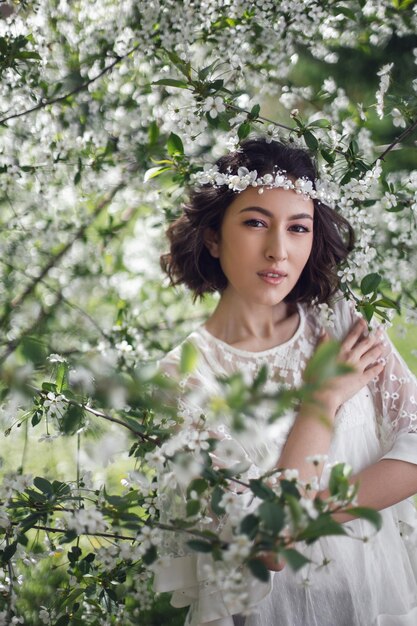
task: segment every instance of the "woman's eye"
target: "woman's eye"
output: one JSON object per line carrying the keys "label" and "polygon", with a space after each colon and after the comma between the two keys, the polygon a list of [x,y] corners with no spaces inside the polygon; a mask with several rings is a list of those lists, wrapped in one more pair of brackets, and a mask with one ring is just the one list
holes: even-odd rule
{"label": "woman's eye", "polygon": [[295,224],[297,225],[292,225],[289,230],[293,231],[291,232],[303,233],[307,233],[311,232],[309,228],[305,226],[300,224]]}
{"label": "woman's eye", "polygon": [[253,219],[247,220],[244,223],[244,224],[252,227],[259,228],[266,226],[265,222],[264,222],[261,220],[254,218]]}

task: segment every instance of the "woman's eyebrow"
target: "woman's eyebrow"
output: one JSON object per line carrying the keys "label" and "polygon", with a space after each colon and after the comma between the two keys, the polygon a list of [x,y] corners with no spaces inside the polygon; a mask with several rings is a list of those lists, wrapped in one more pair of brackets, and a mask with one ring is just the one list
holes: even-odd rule
{"label": "woman's eyebrow", "polygon": [[[273,213],[266,209],[262,207],[252,206],[241,209],[239,213],[254,211],[258,212],[268,217],[273,218],[276,216]],[[309,219],[313,221],[313,217],[309,214],[305,213],[299,213],[293,215],[288,218],[289,221],[303,219]]]}

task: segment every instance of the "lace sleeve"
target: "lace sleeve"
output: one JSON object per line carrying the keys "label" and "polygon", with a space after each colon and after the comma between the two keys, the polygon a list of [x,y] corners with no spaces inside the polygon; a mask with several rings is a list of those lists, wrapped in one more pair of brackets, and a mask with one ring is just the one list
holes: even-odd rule
{"label": "lace sleeve", "polygon": [[[411,372],[385,333],[384,340],[386,347],[384,354],[386,365],[380,375],[369,384],[369,388],[372,394],[376,413],[378,434],[384,453],[382,458],[402,460],[417,464],[417,379]],[[335,330],[334,334],[338,340],[342,340],[356,320],[357,314],[352,303],[342,300],[335,305]]]}
{"label": "lace sleeve", "polygon": [[386,365],[382,373],[370,385],[371,392],[373,393],[381,442],[385,451],[383,458],[402,460],[417,464],[417,379],[411,372],[386,335],[385,340],[387,347],[387,351],[385,355]]}

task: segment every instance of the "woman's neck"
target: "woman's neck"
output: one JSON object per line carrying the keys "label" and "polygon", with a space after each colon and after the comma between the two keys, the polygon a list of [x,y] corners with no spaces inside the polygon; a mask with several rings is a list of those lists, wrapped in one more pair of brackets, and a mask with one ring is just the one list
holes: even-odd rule
{"label": "woman's neck", "polygon": [[205,328],[214,336],[230,345],[254,351],[261,351],[285,342],[293,336],[299,323],[299,317],[295,306],[284,302],[271,306],[242,302],[235,294],[231,294],[226,290],[223,294],[215,310],[205,324]]}

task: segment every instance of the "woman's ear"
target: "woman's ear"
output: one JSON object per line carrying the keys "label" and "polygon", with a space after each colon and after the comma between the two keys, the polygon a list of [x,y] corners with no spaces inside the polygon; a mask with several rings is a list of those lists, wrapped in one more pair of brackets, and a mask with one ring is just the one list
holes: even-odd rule
{"label": "woman's ear", "polygon": [[203,240],[212,257],[219,258],[219,233],[212,228],[206,228],[204,232]]}

